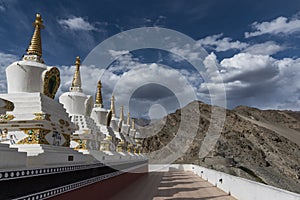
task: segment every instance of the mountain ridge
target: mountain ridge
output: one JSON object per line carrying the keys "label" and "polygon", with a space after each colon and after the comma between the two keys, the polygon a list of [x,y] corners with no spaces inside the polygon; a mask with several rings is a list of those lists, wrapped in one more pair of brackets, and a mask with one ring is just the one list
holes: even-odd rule
{"label": "mountain ridge", "polygon": [[199,151],[211,121],[211,109],[217,106],[212,106],[199,101],[195,101],[182,108],[166,116],[162,120],[140,128],[142,132],[149,136],[143,140],[143,145],[145,153],[156,151],[167,145],[174,137],[179,128],[181,120],[181,112],[188,111],[192,117],[199,117],[197,113],[190,109],[193,107],[199,107],[200,116],[198,125],[192,124],[185,124],[186,131],[190,131],[188,127],[197,128],[197,133],[187,151],[177,159],[175,163],[188,163],[195,164],[252,180],[267,184],[294,192],[300,193],[300,124],[300,112],[276,110],[262,110],[245,106],[239,106],[231,110],[226,110],[226,116],[224,125],[220,135],[212,151],[203,158],[199,156]]}

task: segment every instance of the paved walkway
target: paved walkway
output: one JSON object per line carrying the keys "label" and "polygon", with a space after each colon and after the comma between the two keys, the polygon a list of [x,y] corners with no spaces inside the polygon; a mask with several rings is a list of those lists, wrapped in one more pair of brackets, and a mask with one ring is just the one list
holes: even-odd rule
{"label": "paved walkway", "polygon": [[114,196],[113,200],[120,200],[118,199],[127,200],[153,200],[163,200],[167,199],[172,200],[187,200],[191,199],[204,200],[233,200],[235,199],[206,181],[191,172],[175,171],[177,172],[153,172],[146,175],[136,181],[127,187],[120,191]]}

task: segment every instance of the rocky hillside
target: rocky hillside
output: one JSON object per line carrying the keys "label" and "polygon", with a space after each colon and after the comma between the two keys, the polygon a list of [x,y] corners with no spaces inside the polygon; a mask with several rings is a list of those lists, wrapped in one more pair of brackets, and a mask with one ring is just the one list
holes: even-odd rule
{"label": "rocky hillside", "polygon": [[[198,112],[200,112],[200,117],[199,124],[188,123],[183,126],[187,133],[192,129],[198,129],[197,133],[188,149],[175,163],[192,163],[231,174],[295,192],[300,193],[300,112],[269,110],[261,110],[244,106],[240,106],[232,110],[226,110],[226,119],[220,136],[212,151],[204,157],[199,157],[199,151],[209,126],[212,107],[202,102],[192,102],[181,110],[178,110],[174,113],[170,114],[160,121],[142,128],[140,131],[146,133],[149,137],[143,140],[144,152],[152,152],[161,149],[171,141],[179,130],[181,113],[188,111],[191,118],[199,117]],[[191,110],[195,108],[199,107],[199,111]]]}

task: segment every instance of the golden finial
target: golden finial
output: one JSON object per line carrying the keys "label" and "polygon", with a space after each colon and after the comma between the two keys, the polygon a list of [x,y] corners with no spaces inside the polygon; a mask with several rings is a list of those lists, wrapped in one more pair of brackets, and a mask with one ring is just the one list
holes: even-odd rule
{"label": "golden finial", "polygon": [[102,86],[101,82],[99,79],[97,86],[96,100],[96,104],[100,105],[98,106],[102,108],[103,107],[103,103],[101,90]]}
{"label": "golden finial", "polygon": [[130,125],[130,112],[128,112],[127,119],[127,125]]}
{"label": "golden finial", "polygon": [[122,105],[120,108],[120,120],[124,120],[124,107]]}
{"label": "golden finial", "polygon": [[72,84],[70,90],[71,91],[77,92],[81,92],[82,91],[81,86],[81,82],[80,69],[81,61],[79,56],[76,57],[76,63],[75,61],[76,68],[75,70],[73,79]]}
{"label": "golden finial", "polygon": [[111,100],[111,105],[110,109],[112,113],[112,117],[115,117],[115,107],[114,102],[115,100],[114,95],[112,95]]}
{"label": "golden finial", "polygon": [[79,68],[81,64],[81,60],[79,56],[77,56],[76,59],[75,63],[76,67],[78,67]]}
{"label": "golden finial", "polygon": [[[42,51],[41,34],[41,28],[44,28],[43,21],[40,14],[36,14],[36,18],[33,24],[33,25],[35,28],[30,44],[27,50],[27,55],[35,55],[39,57],[36,59],[32,59],[30,60],[34,60],[42,62],[41,58],[42,56]],[[28,57],[24,57],[24,59],[28,59]]]}
{"label": "golden finial", "polygon": [[135,121],[136,120],[132,119],[132,129],[135,129]]}

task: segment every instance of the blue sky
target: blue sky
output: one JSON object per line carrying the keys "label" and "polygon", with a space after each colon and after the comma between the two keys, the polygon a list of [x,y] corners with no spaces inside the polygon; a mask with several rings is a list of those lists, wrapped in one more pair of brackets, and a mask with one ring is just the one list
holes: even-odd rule
{"label": "blue sky", "polygon": [[[156,26],[176,30],[189,36],[203,46],[210,55],[210,59],[215,59],[219,64],[219,69],[224,81],[227,97],[227,107],[232,108],[241,104],[267,109],[285,109],[300,110],[300,83],[297,77],[300,73],[300,1],[296,0],[254,0],[250,1],[232,0],[192,0],[188,1],[178,0],[130,1],[112,0],[102,1],[75,1],[67,0],[55,1],[51,0],[36,1],[0,0],[0,62],[1,70],[0,91],[6,92],[4,69],[11,61],[21,58],[28,46],[33,31],[32,24],[36,12],[42,14],[46,28],[42,31],[43,49],[43,57],[46,64],[60,67],[62,74],[63,83],[60,89],[60,93],[68,90],[72,74],[74,59],[78,54],[84,59],[93,48],[106,39],[116,34],[130,29],[151,26]],[[166,65],[171,65],[178,70],[189,69],[187,62],[170,60],[171,56],[165,52],[149,50],[145,51],[130,52],[118,61],[114,65],[130,63],[140,65],[144,63],[158,63]],[[166,113],[179,107],[172,95],[164,99],[162,93],[170,94],[167,90],[160,87],[158,92],[153,92],[152,102],[142,103],[139,108],[149,108],[154,104],[171,105],[166,107]],[[195,90],[199,100],[210,101],[200,93],[206,93],[199,86],[201,82],[201,77],[197,80],[191,78],[192,70],[187,70],[187,79]],[[87,73],[96,73],[98,69],[84,68],[83,77],[91,80],[85,83],[86,92],[92,94],[95,90],[92,81],[96,82],[98,77],[89,75]],[[121,74],[112,71],[113,75],[108,73],[104,87],[106,94],[105,99],[106,105],[112,92],[113,78],[115,82]],[[145,110],[142,115],[147,115]],[[120,98],[119,104],[123,103]]]}
{"label": "blue sky", "polygon": [[[1,17],[0,26],[0,39],[1,51],[5,53],[10,53],[21,56],[28,45],[32,32],[32,17],[38,12],[42,14],[46,27],[43,34],[44,54],[44,59],[54,65],[67,65],[73,62],[74,58],[77,54],[84,56],[98,44],[105,39],[124,30],[146,26],[161,26],[179,31],[197,40],[212,35],[223,33],[224,37],[229,37],[233,39],[246,42],[255,43],[271,39],[289,45],[294,45],[287,53],[281,52],[276,56],[296,56],[300,54],[299,47],[294,43],[299,43],[300,39],[296,36],[292,38],[284,38],[276,36],[264,35],[260,37],[246,39],[243,33],[251,31],[251,24],[255,22],[271,21],[281,16],[292,18],[298,15],[300,7],[300,2],[296,0],[281,1],[277,0],[250,1],[228,0],[224,1],[216,0],[212,0],[190,1],[187,3],[181,0],[157,1],[118,1],[114,0],[106,1],[73,1],[69,0],[55,1],[46,0],[44,1],[29,1],[5,0],[0,2],[1,8],[0,17]],[[71,30],[65,29],[59,24],[59,20],[69,19],[73,17],[81,17],[84,21],[89,22],[94,30],[86,31],[85,29]],[[231,52],[221,52],[220,59],[224,57],[229,56]],[[83,39],[79,36],[86,37]],[[57,56],[61,54],[65,56]]]}

